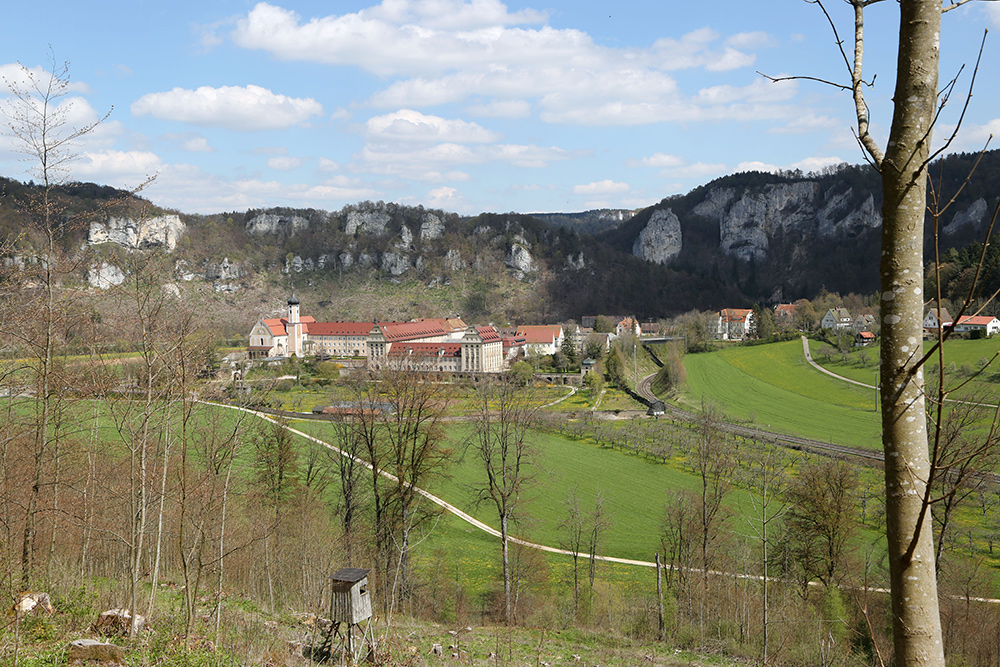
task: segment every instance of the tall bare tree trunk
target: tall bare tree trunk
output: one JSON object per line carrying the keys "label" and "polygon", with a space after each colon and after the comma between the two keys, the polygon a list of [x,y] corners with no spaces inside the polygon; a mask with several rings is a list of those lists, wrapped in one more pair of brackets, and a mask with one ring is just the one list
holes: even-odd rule
{"label": "tall bare tree trunk", "polygon": [[900,31],[893,122],[881,170],[884,201],[883,210],[881,273],[881,330],[882,434],[885,457],[886,512],[896,665],[944,665],[931,520],[925,492],[932,472],[929,459],[922,370],[917,364],[922,355],[923,275],[923,235],[926,205],[927,163],[938,98],[939,47],[941,20],[941,0],[904,0],[900,2]]}

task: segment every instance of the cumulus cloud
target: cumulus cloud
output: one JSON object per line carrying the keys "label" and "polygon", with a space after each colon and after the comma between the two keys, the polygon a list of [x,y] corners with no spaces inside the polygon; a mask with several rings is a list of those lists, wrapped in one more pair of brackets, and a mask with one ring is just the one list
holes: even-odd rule
{"label": "cumulus cloud", "polygon": [[757,31],[751,32],[739,33],[730,37],[725,40],[726,45],[738,49],[746,49],[772,46],[774,42],[770,35],[764,32]]}
{"label": "cumulus cloud", "polygon": [[[762,45],[768,37],[762,33],[741,33],[724,42],[718,33],[703,28],[677,38],[662,38],[646,48],[613,48],[597,44],[589,35],[579,30],[525,25],[545,19],[544,15],[530,12],[513,12],[495,0],[385,0],[382,4],[354,13],[304,19],[292,11],[267,3],[258,3],[237,25],[232,39],[245,48],[265,50],[282,59],[355,66],[394,80],[367,101],[376,108],[417,108],[484,98],[492,101],[470,103],[469,112],[482,117],[525,117],[536,103],[547,121],[599,125],[646,123],[700,117],[698,107],[713,103],[686,104],[670,72],[695,68],[719,73],[752,65],[756,56],[743,48]],[[754,102],[746,93],[735,90],[728,93],[735,101]],[[760,103],[775,101],[773,94]],[[615,99],[619,104],[602,104]]]}
{"label": "cumulus cloud", "polygon": [[583,154],[554,147],[542,147],[533,145],[497,144],[471,146],[454,143],[441,143],[430,146],[409,147],[399,144],[367,144],[355,157],[350,167],[355,171],[361,171],[431,182],[450,180],[466,181],[472,178],[463,169],[473,165],[492,163],[505,163],[522,168],[541,168],[556,162],[578,156]]}
{"label": "cumulus cloud", "polygon": [[531,112],[531,104],[525,100],[497,100],[495,99],[488,102],[479,104],[474,104],[466,107],[466,111],[472,115],[481,117],[504,118],[524,118],[529,116]]}
{"label": "cumulus cloud", "polygon": [[408,109],[403,109],[393,113],[370,118],[365,125],[365,133],[369,138],[380,141],[479,143],[488,143],[498,141],[500,136],[475,123],[429,115]]}
{"label": "cumulus cloud", "polygon": [[574,194],[592,196],[596,195],[619,194],[629,191],[631,188],[627,183],[615,182],[609,179],[604,180],[587,184],[577,185],[573,187]]}
{"label": "cumulus cloud", "polygon": [[206,137],[195,133],[167,133],[162,136],[162,140],[177,144],[182,150],[197,153],[209,153],[216,151],[209,143]]}
{"label": "cumulus cloud", "polygon": [[128,187],[133,187],[158,172],[162,165],[160,158],[154,153],[146,151],[102,151],[104,152],[85,153],[74,167],[74,174],[94,181]]}
{"label": "cumulus cloud", "polygon": [[303,160],[300,158],[288,156],[280,156],[276,157],[272,157],[267,160],[267,166],[272,169],[283,171],[287,171],[298,168],[303,164]]}
{"label": "cumulus cloud", "polygon": [[644,157],[638,160],[630,160],[627,166],[634,166],[661,168],[677,167],[682,165],[686,162],[683,157],[662,153],[656,153],[650,156]]}
{"label": "cumulus cloud", "polygon": [[446,210],[459,210],[465,208],[465,201],[457,189],[452,187],[445,186],[429,190],[426,199],[426,204],[428,207]]}
{"label": "cumulus cloud", "polygon": [[[16,62],[14,63],[0,64],[0,79],[7,84],[0,87],[0,94],[7,95],[11,88],[16,89],[34,88],[36,84],[44,89],[52,77],[52,72],[42,66],[28,67]],[[66,89],[67,92],[86,94],[91,92],[90,86],[83,82],[71,79]]]}
{"label": "cumulus cloud", "polygon": [[339,163],[333,160],[327,158],[321,157],[318,161],[318,170],[325,172],[339,171],[341,167]]}
{"label": "cumulus cloud", "polygon": [[131,105],[131,112],[137,116],[148,115],[164,120],[176,121],[205,126],[220,127],[237,130],[255,130],[284,129],[303,123],[313,116],[322,114],[322,105],[311,98],[294,98],[275,93],[263,87],[249,85],[244,87],[228,86],[217,88],[202,86],[195,90],[175,88],[167,92],[145,94]]}
{"label": "cumulus cloud", "polygon": [[727,173],[728,169],[727,165],[723,163],[712,163],[696,162],[696,163],[685,165],[675,168],[666,169],[661,173],[665,176],[669,176],[675,178],[696,178],[698,179],[715,176]]}

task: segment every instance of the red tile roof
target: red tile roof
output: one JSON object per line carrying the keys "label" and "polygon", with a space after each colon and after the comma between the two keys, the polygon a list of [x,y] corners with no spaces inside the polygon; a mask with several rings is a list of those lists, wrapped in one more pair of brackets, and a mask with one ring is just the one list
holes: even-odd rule
{"label": "red tile roof", "polygon": [[501,340],[500,332],[493,326],[478,326],[474,328],[484,342],[495,342]]}
{"label": "red tile roof", "polygon": [[720,315],[724,321],[742,321],[746,319],[747,314],[751,312],[751,309],[734,309],[728,308],[720,311]]}
{"label": "red tile roof", "polygon": [[309,325],[307,330],[310,335],[323,336],[367,336],[373,328],[373,322],[314,322]]}
{"label": "red tile roof", "polygon": [[405,323],[378,323],[378,326],[388,342],[395,342],[443,336],[449,334],[440,324],[427,322],[407,322]]}
{"label": "red tile roof", "polygon": [[996,318],[992,316],[963,316],[958,320],[957,325],[965,325],[986,326]]}
{"label": "red tile roof", "polygon": [[525,337],[526,343],[531,344],[553,344],[561,331],[561,325],[522,325],[517,328],[516,335]]}

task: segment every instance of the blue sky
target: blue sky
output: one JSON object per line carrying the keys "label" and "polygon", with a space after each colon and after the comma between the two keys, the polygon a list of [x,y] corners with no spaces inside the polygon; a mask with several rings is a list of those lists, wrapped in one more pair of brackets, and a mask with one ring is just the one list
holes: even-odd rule
{"label": "blue sky", "polygon": [[[753,168],[816,170],[830,164],[863,160],[851,133],[851,102],[847,94],[811,81],[772,84],[758,74],[811,76],[843,82],[847,71],[819,7],[800,0],[677,2],[558,0],[503,3],[497,0],[280,1],[55,1],[42,9],[20,2],[4,8],[6,30],[0,52],[0,74],[14,83],[22,76],[18,63],[34,70],[47,66],[51,52],[58,61],[70,60],[71,85],[67,121],[83,125],[111,109],[109,118],[79,144],[71,178],[129,187],[157,175],[143,195],[160,205],[193,214],[272,206],[310,207],[331,210],[365,199],[392,201],[470,214],[486,211],[548,212],[643,207],[726,174]],[[1000,2],[974,2],[945,14],[942,35],[942,85],[968,64],[936,135],[942,139],[955,124],[984,29],[1000,27]],[[897,8],[893,1],[868,8],[866,73],[878,75],[869,95],[875,135],[883,139],[890,123]],[[977,150],[1000,125],[1000,43],[988,42],[974,99],[952,150]],[[9,136],[0,138],[0,174],[25,180],[30,177]],[[852,35],[850,8],[839,0],[827,0],[842,37]]]}

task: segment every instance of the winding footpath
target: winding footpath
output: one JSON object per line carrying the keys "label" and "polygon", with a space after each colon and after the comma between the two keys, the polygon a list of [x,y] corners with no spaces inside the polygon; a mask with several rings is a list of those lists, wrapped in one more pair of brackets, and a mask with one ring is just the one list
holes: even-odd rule
{"label": "winding footpath", "polygon": [[[752,429],[733,424],[722,424],[722,428],[737,434],[758,439],[767,439],[794,449],[841,455],[848,455],[871,461],[882,461],[884,457],[880,453],[776,433]],[[533,542],[509,535],[507,540],[525,547],[548,553],[594,560],[604,562],[650,568],[657,567],[656,562],[585,553],[577,553],[564,549]],[[256,416],[273,424],[280,425],[291,433],[355,461],[371,470],[372,466],[366,459],[354,457],[328,442],[292,427],[267,414],[239,406],[204,402],[206,404],[239,411]],[[496,538],[501,538],[501,532],[452,504],[422,488],[416,487],[417,494],[479,530]],[[817,370],[839,380],[871,389],[876,387],[834,373],[822,367],[812,359],[807,340],[803,335],[803,353],[808,363]],[[654,373],[641,379],[636,386],[637,393],[649,400],[659,400],[650,389]],[[742,580],[763,581],[764,576],[711,570],[708,574]],[[693,420],[698,415],[667,404],[667,409],[680,419]],[[1000,599],[993,598],[952,596],[957,599],[990,604],[1000,604]],[[542,407],[547,407],[565,400],[576,393],[576,387],[571,387],[568,394]],[[397,483],[397,477],[383,470],[378,473],[383,477]],[[868,592],[889,594],[889,590],[882,588],[867,588]],[[819,586],[819,582],[810,582],[809,586]],[[675,567],[661,563],[661,568]],[[689,569],[695,573],[701,573],[700,569]]]}

